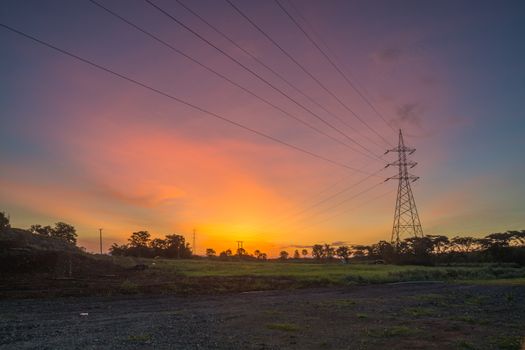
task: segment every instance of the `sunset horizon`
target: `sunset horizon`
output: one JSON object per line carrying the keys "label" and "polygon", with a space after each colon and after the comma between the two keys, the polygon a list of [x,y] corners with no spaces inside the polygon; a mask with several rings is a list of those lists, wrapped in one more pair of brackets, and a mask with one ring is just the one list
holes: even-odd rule
{"label": "sunset horizon", "polygon": [[[261,249],[276,257],[281,250],[321,243],[369,244],[381,240],[390,241],[397,189],[396,181],[382,182],[398,170],[384,166],[397,158],[384,152],[397,144],[397,129],[403,129],[407,144],[418,149],[411,157],[418,165],[409,171],[421,178],[412,185],[425,235],[481,235],[525,228],[525,188],[522,183],[524,138],[519,98],[523,93],[523,26],[517,27],[520,17],[510,7],[481,4],[467,16],[454,16],[455,11],[468,8],[468,3],[421,4],[406,1],[412,20],[405,21],[404,12],[393,2],[380,7],[362,2],[296,3],[201,3],[137,2],[88,2],[34,4],[38,11],[27,12],[25,5],[4,4],[2,38],[5,48],[2,72],[8,83],[1,98],[4,105],[2,139],[1,207],[10,214],[14,227],[29,228],[32,224],[50,225],[61,220],[77,227],[79,244],[94,253],[99,249],[99,228],[103,228],[104,252],[113,243],[123,244],[132,232],[147,230],[154,238],[177,232],[191,242],[193,228],[197,231],[197,254],[205,255],[205,248],[234,249],[237,240],[244,240],[247,251]],[[11,28],[148,86],[150,90],[15,33]],[[162,95],[166,94],[242,125],[238,126]],[[485,18],[489,13],[497,27],[485,27]],[[302,26],[298,28],[280,5]],[[243,127],[263,133],[263,137]]]}

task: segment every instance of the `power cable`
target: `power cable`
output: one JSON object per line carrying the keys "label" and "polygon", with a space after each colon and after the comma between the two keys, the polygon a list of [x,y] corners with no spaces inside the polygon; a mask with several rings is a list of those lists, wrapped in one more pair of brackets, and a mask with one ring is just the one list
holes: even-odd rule
{"label": "power cable", "polygon": [[[325,91],[331,96],[342,106],[348,111],[364,125],[371,131],[384,141],[387,145],[391,145],[391,143],[375,130],[354,111],[346,104],[334,93],[329,89],[316,77],[310,72],[300,63],[286,50],[279,44],[268,34],[260,27],[247,15],[234,4],[229,0],[225,0],[228,4],[244,18],[255,28],[264,36],[271,42],[284,54],[293,62],[306,74],[313,80]],[[144,0],[149,2],[151,0]]]}
{"label": "power cable", "polygon": [[279,93],[283,96],[291,101],[302,109],[316,118],[326,125],[346,138],[366,151],[379,160],[384,161],[372,151],[336,127],[331,123],[327,121],[316,113],[309,109],[299,102],[294,99],[254,71],[207,39],[162,8],[154,3],[150,0],[143,0],[148,4],[155,8],[173,21],[178,24],[203,41],[240,66]]}
{"label": "power cable", "polygon": [[294,145],[282,140],[232,120],[198,106],[150,86],[137,80],[128,77],[103,66],[81,57],[66,50],[60,48],[54,45],[2,23],[0,23],[0,27],[38,43],[54,50],[91,66],[139,86],[155,93],[161,95],[199,111],[220,120],[275,142],[287,147],[338,166],[369,175],[370,173],[364,171],[333,160]]}

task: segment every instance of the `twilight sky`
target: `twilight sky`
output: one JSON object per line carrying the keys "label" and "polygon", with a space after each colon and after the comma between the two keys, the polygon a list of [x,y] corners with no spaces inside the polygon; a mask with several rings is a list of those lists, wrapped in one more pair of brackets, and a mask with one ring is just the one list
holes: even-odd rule
{"label": "twilight sky", "polygon": [[[155,236],[181,232],[191,241],[191,229],[197,228],[197,252],[201,255],[208,246],[219,250],[236,247],[235,240],[244,240],[246,250],[262,249],[274,256],[281,249],[326,242],[368,243],[390,238],[396,183],[381,181],[397,172],[393,167],[377,172],[395,155],[387,155],[384,161],[364,156],[353,143],[142,0],[127,1],[99,0],[104,6],[280,108],[325,133],[320,134],[173,51],[88,1],[12,1],[0,2],[0,22],[174,96],[286,142],[355,168],[358,172],[320,160],[234,126],[90,66],[1,28],[0,77],[0,209],[9,213],[16,228],[65,221],[78,227],[79,244],[93,250],[97,249],[99,226],[105,229],[105,244],[124,241],[132,231],[148,230]],[[330,1],[280,0],[284,6],[322,46],[388,121],[389,127],[351,88],[273,1],[231,0],[238,7],[389,143],[398,142],[394,129],[403,128],[407,143],[417,148],[413,173],[422,177],[413,188],[425,234],[470,235],[525,228],[525,136],[525,3],[521,1]],[[382,155],[389,146],[332,97],[223,0],[180,0],[315,101],[317,106],[237,48],[174,1],[155,0],[159,6],[376,155]]]}

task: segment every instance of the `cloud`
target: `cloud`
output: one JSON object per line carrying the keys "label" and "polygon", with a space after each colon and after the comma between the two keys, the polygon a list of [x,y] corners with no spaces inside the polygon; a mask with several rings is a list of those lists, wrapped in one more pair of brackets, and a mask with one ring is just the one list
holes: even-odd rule
{"label": "cloud", "polygon": [[400,48],[390,47],[389,48],[385,48],[371,55],[372,58],[375,63],[391,63],[398,62],[403,54],[402,50]]}
{"label": "cloud", "polygon": [[347,246],[351,245],[351,243],[347,241],[335,241],[331,243],[331,245],[336,246]]}
{"label": "cloud", "polygon": [[423,107],[418,103],[405,103],[397,108],[396,112],[397,118],[394,119],[400,124],[408,124],[412,126],[416,126],[421,129],[422,119],[424,111]]}

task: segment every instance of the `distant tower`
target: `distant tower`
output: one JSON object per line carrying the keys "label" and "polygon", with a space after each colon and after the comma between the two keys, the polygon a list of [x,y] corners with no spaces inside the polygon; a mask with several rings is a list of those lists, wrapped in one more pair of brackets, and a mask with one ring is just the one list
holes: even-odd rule
{"label": "distant tower", "polygon": [[193,255],[197,255],[196,248],[196,231],[197,230],[193,229]]}
{"label": "distant tower", "polygon": [[244,250],[243,245],[243,241],[237,241],[237,253],[240,255],[242,255],[242,253]]}
{"label": "distant tower", "polygon": [[103,254],[102,241],[102,233],[103,229],[101,228],[99,228],[99,238],[100,248],[100,252],[101,256]]}
{"label": "distant tower", "polygon": [[397,246],[400,241],[400,237],[423,237],[423,233],[417,209],[410,184],[420,178],[408,173],[408,169],[415,167],[417,163],[408,159],[408,156],[414,153],[416,149],[405,146],[401,129],[399,131],[399,143],[397,147],[389,150],[384,154],[391,152],[398,152],[398,160],[387,165],[388,166],[398,166],[398,175],[386,179],[385,181],[396,179],[399,181],[393,227],[391,238],[391,242]]}

